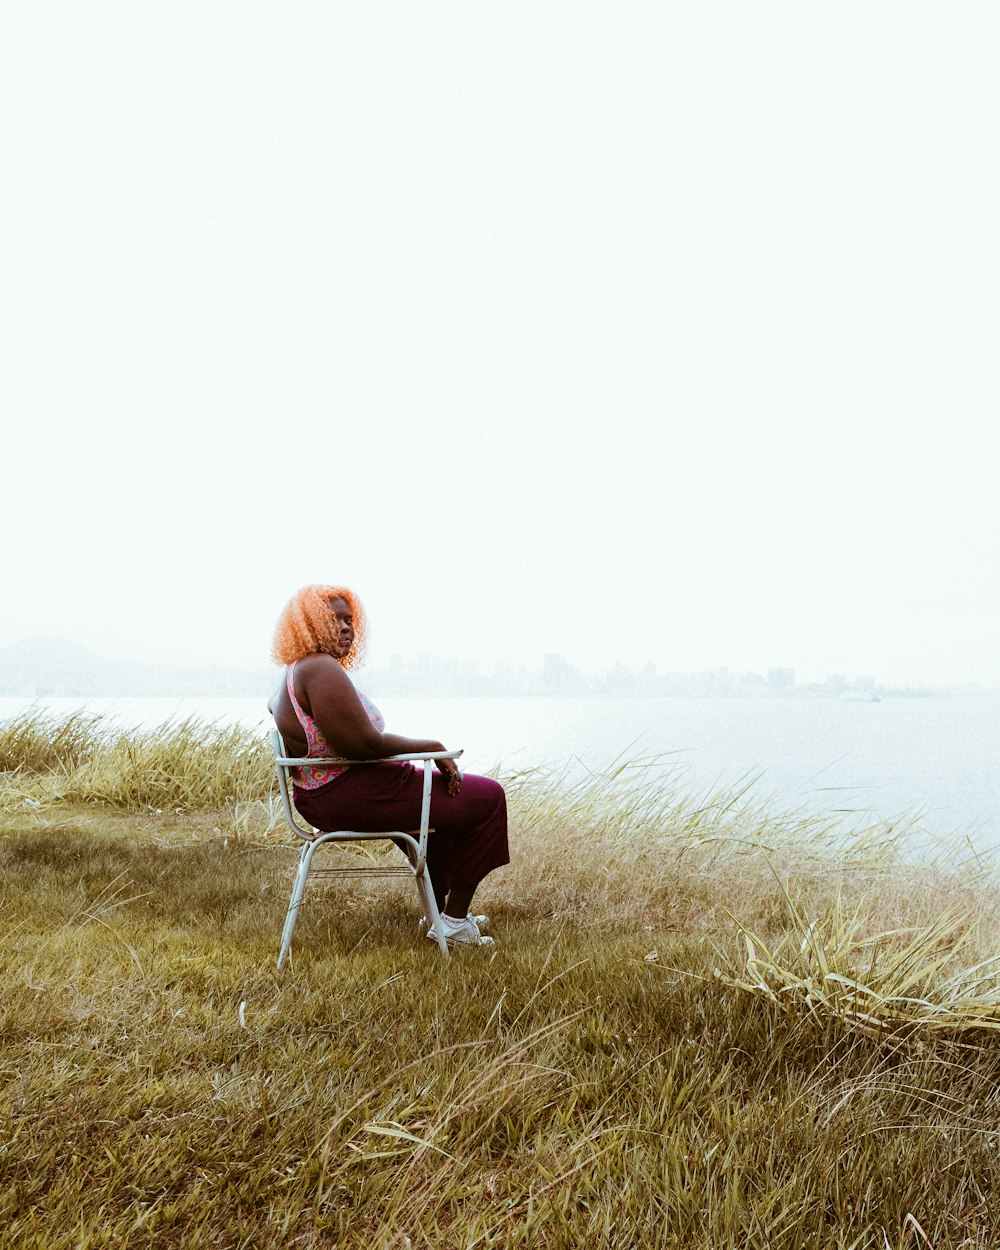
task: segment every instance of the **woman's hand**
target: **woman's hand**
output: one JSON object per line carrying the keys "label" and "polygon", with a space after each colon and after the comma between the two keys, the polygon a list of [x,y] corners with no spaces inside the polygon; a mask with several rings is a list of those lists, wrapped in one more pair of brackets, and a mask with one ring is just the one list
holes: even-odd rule
{"label": "woman's hand", "polygon": [[438,768],[447,777],[447,794],[452,797],[458,794],[462,778],[455,759],[440,759],[435,761]]}

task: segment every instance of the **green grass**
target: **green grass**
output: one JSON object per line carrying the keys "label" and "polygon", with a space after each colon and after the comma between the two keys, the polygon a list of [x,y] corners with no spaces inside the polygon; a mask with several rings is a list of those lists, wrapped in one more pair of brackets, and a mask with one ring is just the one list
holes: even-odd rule
{"label": "green grass", "polygon": [[686,795],[669,772],[650,760],[577,784],[542,770],[508,778],[514,863],[486,882],[476,903],[492,915],[498,953],[458,952],[447,962],[417,932],[416,892],[399,885],[311,886],[285,977],[273,971],[295,856],[275,820],[267,751],[245,734],[189,723],[131,737],[78,717],[60,726],[37,718],[0,727],[0,1245],[55,1250],[89,1247],[580,1247],[994,1247],[1000,1243],[999,988],[990,959],[997,954],[995,878],[977,861],[909,864],[898,853],[913,829],[908,821],[853,831],[832,818],[783,813],[744,795]]}

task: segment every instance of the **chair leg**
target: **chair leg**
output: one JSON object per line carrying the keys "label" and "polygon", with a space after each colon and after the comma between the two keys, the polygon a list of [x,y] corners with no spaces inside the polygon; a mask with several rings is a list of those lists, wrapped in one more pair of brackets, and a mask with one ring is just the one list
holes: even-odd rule
{"label": "chair leg", "polygon": [[308,843],[303,846],[293,885],[291,896],[282,934],[281,946],[277,963],[277,972],[282,973],[289,954],[294,930],[311,862],[314,844]]}
{"label": "chair leg", "polygon": [[443,955],[447,958],[449,953],[447,944],[440,921],[440,913],[436,900],[430,875],[425,866],[423,873],[415,876],[416,884],[424,906],[424,914],[428,917],[428,922],[433,928],[438,946]]}
{"label": "chair leg", "polygon": [[[288,909],[284,925],[277,965],[278,973],[283,972],[291,947],[292,939],[310,868],[312,857],[317,848],[318,842],[310,842],[303,846],[294,880]],[[425,914],[434,932],[439,949],[447,959],[449,953],[430,875],[425,865],[419,874],[414,871],[414,877]],[[403,846],[404,854],[411,859],[411,849]]]}

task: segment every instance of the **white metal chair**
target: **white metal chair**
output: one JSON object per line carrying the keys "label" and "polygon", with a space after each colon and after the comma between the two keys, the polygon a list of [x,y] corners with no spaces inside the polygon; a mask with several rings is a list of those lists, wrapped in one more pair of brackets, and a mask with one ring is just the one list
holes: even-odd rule
{"label": "white metal chair", "polygon": [[[274,755],[279,788],[285,819],[302,844],[299,860],[283,931],[277,966],[279,973],[283,970],[290,951],[293,933],[315,853],[321,846],[332,843],[347,843],[389,840],[399,845],[407,859],[406,865],[387,865],[371,860],[362,865],[317,869],[324,876],[410,876],[414,878],[428,923],[432,925],[440,951],[447,957],[448,950],[430,876],[426,864],[426,849],[429,827],[431,784],[436,760],[457,759],[463,751],[395,755],[381,760],[356,761],[338,758],[308,759],[287,756],[280,732],[275,727],[269,734]],[[355,763],[399,762],[404,761],[423,761],[423,790],[419,829],[410,831],[363,832],[353,831],[323,832],[305,827],[298,822],[292,805],[289,787],[290,771],[298,765],[331,766]]]}

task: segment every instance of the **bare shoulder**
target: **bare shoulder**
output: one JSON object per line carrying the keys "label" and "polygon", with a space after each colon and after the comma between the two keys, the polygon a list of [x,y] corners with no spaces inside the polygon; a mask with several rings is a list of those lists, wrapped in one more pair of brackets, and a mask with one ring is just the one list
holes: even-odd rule
{"label": "bare shoulder", "polygon": [[301,684],[310,693],[328,692],[335,693],[354,689],[353,684],[343,667],[331,656],[319,652],[307,656],[297,662],[295,669],[297,684]]}
{"label": "bare shoulder", "polygon": [[324,653],[312,653],[297,661],[295,665],[295,672],[310,676],[314,674],[329,674],[334,676],[339,675],[346,677],[346,672],[338,661],[331,656]]}

